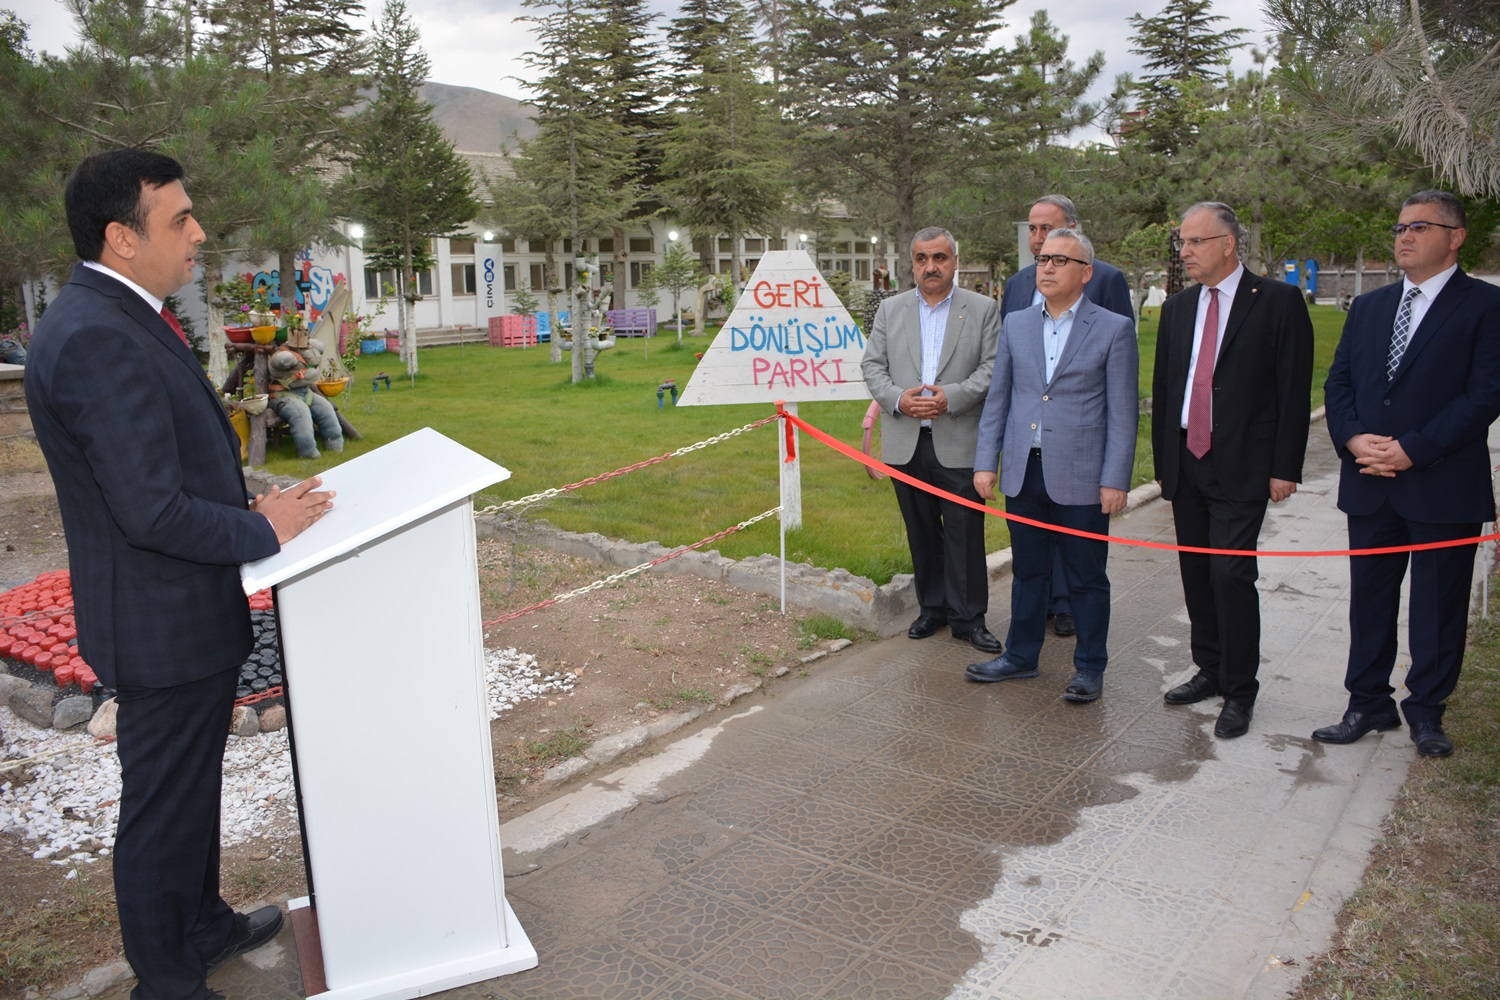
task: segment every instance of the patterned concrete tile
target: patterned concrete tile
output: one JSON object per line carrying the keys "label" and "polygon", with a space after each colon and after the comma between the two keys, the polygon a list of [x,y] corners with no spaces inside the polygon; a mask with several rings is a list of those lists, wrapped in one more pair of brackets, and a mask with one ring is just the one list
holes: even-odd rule
{"label": "patterned concrete tile", "polygon": [[[475,997],[485,996],[476,987],[483,985],[502,991],[507,1000],[622,1000],[650,995],[678,972],[673,966],[657,958],[639,953],[614,940],[596,939],[545,957],[536,968],[470,987]],[[457,1000],[462,991],[441,994]]]}
{"label": "patterned concrete tile", "polygon": [[696,962],[720,946],[742,927],[759,918],[759,911],[746,905],[706,894],[702,888],[675,880],[634,900],[620,911],[615,931],[624,942],[640,951],[679,966]]}
{"label": "patterned concrete tile", "polygon": [[[1003,982],[1004,995],[1026,998],[1030,1000],[1142,1000],[1154,996],[1156,988],[1166,977],[1170,970],[1169,966],[1150,957],[1150,953],[1136,953],[1107,949],[1085,942],[1064,938],[1043,949],[1037,949],[1016,965]],[[1058,967],[1069,969],[1067,977],[1058,977]]]}
{"label": "patterned concrete tile", "polygon": [[1101,750],[1107,738],[1101,729],[1084,725],[1064,727],[1032,722],[1003,740],[998,749],[1028,756],[1057,764],[1076,766],[1083,764]]}
{"label": "patterned concrete tile", "polygon": [[948,740],[928,733],[907,731],[898,739],[870,754],[868,760],[873,763],[897,768],[942,779],[952,779],[976,765],[979,756],[972,745]]}
{"label": "patterned concrete tile", "polygon": [[930,720],[942,714],[948,703],[934,699],[911,695],[901,698],[889,698],[876,694],[853,703],[839,713],[903,729],[926,728]]}
{"label": "patterned concrete tile", "polygon": [[763,909],[775,907],[829,868],[829,862],[817,860],[752,835],[741,840],[722,852],[698,864],[681,877],[684,883]]}
{"label": "patterned concrete tile", "polygon": [[983,841],[901,822],[897,822],[879,832],[843,858],[843,864],[888,878],[920,891],[935,892],[953,883],[958,875],[990,860],[991,852]]}
{"label": "patterned concrete tile", "polygon": [[953,977],[908,964],[893,956],[874,954],[856,962],[842,977],[828,987],[820,996],[824,1000],[911,1000],[928,997],[935,998],[945,996],[953,984]]}
{"label": "patterned concrete tile", "polygon": [[933,777],[881,765],[867,760],[842,772],[816,788],[817,796],[834,801],[843,802],[862,810],[888,816],[901,815],[933,792],[939,783]]}
{"label": "patterned concrete tile", "polygon": [[853,944],[868,947],[880,944],[906,922],[914,911],[929,898],[928,894],[901,886],[867,872],[842,866],[834,866],[821,874],[776,908],[777,915],[812,928],[819,928]]}
{"label": "patterned concrete tile", "polygon": [[660,987],[657,992],[650,995],[650,1000],[754,1000],[751,996],[734,989],[727,985],[702,978],[691,973],[684,973]]}
{"label": "patterned concrete tile", "polygon": [[854,808],[844,803],[814,795],[809,795],[797,800],[757,826],[755,832],[764,839],[831,862],[845,856],[891,822],[889,818]]}
{"label": "patterned concrete tile", "polygon": [[693,973],[712,982],[725,984],[758,998],[787,998],[793,1000],[816,996],[830,986],[866,953],[863,949],[776,918],[764,918],[748,923],[727,945],[694,964]]}
{"label": "patterned concrete tile", "polygon": [[752,828],[773,816],[802,795],[799,791],[742,774],[725,774],[719,778],[691,791],[690,797],[683,805],[683,813],[691,815],[696,813],[733,828]]}
{"label": "patterned concrete tile", "polygon": [[761,780],[802,791],[814,788],[853,766],[854,762],[845,756],[826,753],[801,740],[768,738],[755,741],[737,755],[736,764],[741,771]]}
{"label": "patterned concrete tile", "polygon": [[1219,904],[1215,900],[1163,891],[1130,883],[1100,878],[1078,897],[1057,922],[1057,933],[1067,939],[1082,939],[1130,954],[1160,955],[1175,948],[1197,930],[1206,914]]}
{"label": "patterned concrete tile", "polygon": [[932,898],[915,910],[906,922],[884,941],[878,950],[881,954],[940,973],[954,981],[982,957],[983,946],[979,939],[963,926],[963,919],[971,905],[969,900],[945,895]]}
{"label": "patterned concrete tile", "polygon": [[1030,803],[1005,796],[991,794],[962,784],[944,784],[904,816],[906,822],[943,833],[973,839],[987,844],[1007,840],[1015,826],[1023,820],[1033,807]]}
{"label": "patterned concrete tile", "polygon": [[797,740],[800,745],[813,748],[820,753],[855,760],[862,759],[904,735],[904,730],[848,715],[835,715],[824,724],[801,735]]}
{"label": "patterned concrete tile", "polygon": [[1065,869],[1028,857],[1004,863],[1001,876],[988,897],[981,899],[962,913],[959,926],[987,946],[996,945],[1005,940],[1020,941],[1030,934],[1034,939],[1049,932],[1063,913],[1086,888],[1091,880],[1089,875]]}
{"label": "patterned concrete tile", "polygon": [[972,766],[952,779],[989,794],[1000,795],[1030,802],[1040,801],[1068,779],[1075,769],[1069,765],[1042,761],[1017,753],[1006,751],[991,751],[978,756]]}

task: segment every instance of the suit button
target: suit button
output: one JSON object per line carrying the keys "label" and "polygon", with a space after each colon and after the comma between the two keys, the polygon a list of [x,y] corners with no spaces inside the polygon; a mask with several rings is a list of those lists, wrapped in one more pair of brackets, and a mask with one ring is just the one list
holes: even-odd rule
{"label": "suit button", "polygon": [[1391,400],[1387,399],[1385,399],[1382,404],[1387,406],[1391,405]]}
{"label": "suit button", "polygon": [[1030,429],[1035,430],[1037,429],[1037,425],[1034,423],[1030,425]]}
{"label": "suit button", "polygon": [[1044,394],[1042,398],[1043,401],[1048,401],[1050,400],[1050,396]]}

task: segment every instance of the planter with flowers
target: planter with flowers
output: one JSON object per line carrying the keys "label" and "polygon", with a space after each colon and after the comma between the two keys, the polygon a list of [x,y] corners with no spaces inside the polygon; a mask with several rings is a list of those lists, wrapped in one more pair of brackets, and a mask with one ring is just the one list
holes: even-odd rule
{"label": "planter with flowers", "polygon": [[255,288],[253,274],[247,272],[228,278],[215,286],[213,291],[225,313],[225,334],[228,340],[237,343],[270,343],[275,337],[276,318],[267,301],[265,290]]}

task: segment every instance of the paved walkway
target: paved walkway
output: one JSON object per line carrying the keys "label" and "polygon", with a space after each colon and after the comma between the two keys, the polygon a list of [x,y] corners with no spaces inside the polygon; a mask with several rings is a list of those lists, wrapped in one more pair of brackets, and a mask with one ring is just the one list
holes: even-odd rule
{"label": "paved walkway", "polygon": [[[504,826],[508,897],[541,957],[538,969],[444,993],[453,1000],[636,997],[1021,998],[1278,997],[1296,983],[1310,955],[1327,945],[1339,905],[1357,887],[1371,845],[1409,766],[1420,766],[1404,729],[1336,748],[1316,744],[1308,734],[1342,713],[1347,613],[1347,559],[1262,559],[1262,689],[1250,735],[1226,742],[1211,736],[1218,700],[1190,708],[1164,706],[1161,693],[1190,675],[1186,622],[1175,558],[1159,552],[1115,546],[1111,555],[1114,607],[1106,690],[1101,702],[1079,706],[1060,699],[1070,674],[1071,640],[1048,639],[1039,679],[976,686],[961,676],[975,651],[948,638],[865,642],[731,711],[648,759],[600,777]],[[1344,523],[1334,506],[1337,464],[1317,423],[1303,488],[1269,515],[1262,545],[1269,549],[1338,549],[1345,545]],[[288,997],[293,945],[287,933],[276,944],[220,971],[213,984],[236,1000]],[[1156,501],[1115,521],[1116,534],[1171,541],[1170,510]],[[1003,635],[1009,598],[1007,578],[991,592],[992,624]]]}

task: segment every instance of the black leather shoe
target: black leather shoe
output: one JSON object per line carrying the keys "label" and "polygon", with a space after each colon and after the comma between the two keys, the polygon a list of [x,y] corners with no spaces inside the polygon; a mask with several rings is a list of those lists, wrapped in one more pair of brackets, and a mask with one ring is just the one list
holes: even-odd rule
{"label": "black leather shoe", "polygon": [[206,971],[210,974],[236,957],[260,947],[275,937],[282,927],[283,915],[278,906],[268,904],[247,914],[235,913],[234,926],[228,943],[208,964]]}
{"label": "black leather shoe", "polygon": [[1420,722],[1411,725],[1410,729],[1411,737],[1420,755],[1431,757],[1446,757],[1454,751],[1453,743],[1443,730],[1440,724]]}
{"label": "black leather shoe", "polygon": [[1218,695],[1221,693],[1216,680],[1204,673],[1198,673],[1188,681],[1171,689],[1164,694],[1164,700],[1167,704],[1180,705],[1193,704]]}
{"label": "black leather shoe", "polygon": [[993,659],[982,663],[970,664],[966,669],[965,676],[970,680],[983,683],[990,683],[1014,679],[1025,679],[1039,677],[1039,669],[1035,666],[1028,668],[1008,660],[1002,656],[998,656]]}
{"label": "black leather shoe", "polygon": [[1224,739],[1236,738],[1247,733],[1253,714],[1253,705],[1226,698],[1215,726],[1215,736]]}
{"label": "black leather shoe", "polygon": [[923,639],[935,634],[940,628],[946,625],[946,621],[925,614],[918,617],[909,627],[907,633],[908,637],[912,639]]}
{"label": "black leather shoe", "polygon": [[1313,739],[1324,743],[1343,744],[1352,743],[1372,731],[1388,731],[1398,728],[1401,723],[1399,715],[1394,711],[1382,714],[1346,711],[1340,723],[1315,730],[1312,734]]}
{"label": "black leather shoe", "polygon": [[996,655],[1002,653],[1004,649],[1003,643],[989,631],[986,627],[981,625],[963,632],[954,632],[954,638],[959,640],[968,642],[979,651]]}
{"label": "black leather shoe", "polygon": [[1078,670],[1074,675],[1064,694],[1065,700],[1083,703],[1095,701],[1102,695],[1103,681],[1103,675],[1099,672]]}
{"label": "black leather shoe", "polygon": [[1059,637],[1071,637],[1076,635],[1076,621],[1074,615],[1070,613],[1058,613],[1053,620],[1053,633]]}

